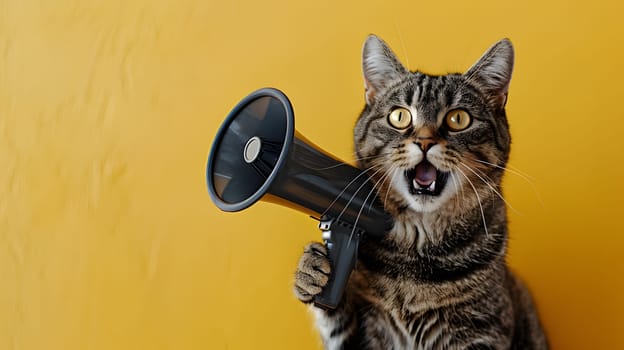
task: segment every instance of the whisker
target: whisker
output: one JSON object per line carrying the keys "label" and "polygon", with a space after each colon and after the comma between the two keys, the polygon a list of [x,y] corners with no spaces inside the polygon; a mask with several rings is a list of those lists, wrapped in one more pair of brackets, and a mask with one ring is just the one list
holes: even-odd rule
{"label": "whisker", "polygon": [[344,193],[356,180],[369,171],[377,167],[381,167],[383,165],[379,164],[373,164],[372,166],[364,170],[348,183],[345,187],[335,198],[321,215],[322,216],[326,215],[327,213],[332,207],[336,202]]}
{"label": "whisker", "polygon": [[[462,199],[465,203],[466,199],[466,194],[467,190],[462,186]],[[460,180],[458,177],[458,181]]]}
{"label": "whisker", "polygon": [[466,179],[472,188],[476,195],[477,199],[480,209],[483,222],[486,235],[487,236],[489,235],[485,218],[483,209],[478,192],[473,184],[464,172],[458,167],[456,167],[456,171],[457,169]]}
{"label": "whisker", "polygon": [[[462,200],[466,200],[463,197],[463,193],[462,189],[461,189],[457,179],[455,177],[453,172],[450,172],[451,178],[456,187],[458,191],[462,191]],[[458,192],[457,195],[456,194],[455,199],[457,207],[458,208],[460,207],[459,194]]]}
{"label": "whisker", "polygon": [[386,172],[375,184],[374,184],[371,190],[367,196],[366,197],[359,211],[354,224],[348,241],[347,246],[351,243],[352,238],[355,232],[356,227],[362,212],[362,211],[366,205],[366,203],[371,195],[371,194],[375,192],[376,187],[382,180],[387,174]]}
{"label": "whisker", "polygon": [[[358,193],[368,182],[369,181],[364,181],[353,194],[338,216],[335,220],[339,220]],[[369,175],[369,179],[371,178],[384,169],[379,164],[380,168],[375,171],[370,177]]]}
{"label": "whisker", "polygon": [[[390,179],[390,173],[394,171],[395,165],[391,164],[390,169],[381,177],[384,179],[379,188],[380,190],[382,186],[383,187],[386,182],[389,177]],[[369,205],[369,211],[370,211],[374,202],[375,201],[371,201],[371,202]],[[385,206],[384,207],[385,209]]]}
{"label": "whisker", "polygon": [[[459,191],[461,191],[462,198],[462,202],[465,202],[465,194],[463,186],[461,186],[461,182],[460,179],[459,179],[454,176],[455,175],[452,171],[451,173],[452,177],[455,182],[455,183],[457,186]],[[456,168],[459,161],[457,158],[450,162],[451,167]]]}
{"label": "whisker", "polygon": [[523,214],[517,210],[510,204],[506,201],[500,192],[497,191],[492,185],[476,172],[471,168],[467,165],[460,161],[459,164],[463,166],[473,173],[487,185],[506,205],[519,215],[523,217]]}
{"label": "whisker", "polygon": [[529,175],[510,165],[508,163],[506,167],[500,166],[496,164],[484,161],[478,159],[470,158],[472,160],[504,170],[521,178],[527,182],[531,187],[536,197],[542,208],[546,207],[545,206],[541,196],[535,185],[534,181],[535,179]]}
{"label": "whisker", "polygon": [[400,40],[405,57],[406,66],[409,67],[409,59],[407,51],[404,40],[403,39],[402,33],[398,24],[398,23],[395,22],[395,26],[399,35]]}
{"label": "whisker", "polygon": [[533,177],[526,173],[508,164],[505,167],[489,162],[474,158],[469,158],[469,159],[485,164],[504,170],[511,172],[528,180],[534,181],[535,180]]}
{"label": "whisker", "polygon": [[[386,208],[387,199],[394,180],[394,175],[390,177],[390,182],[388,186],[388,188],[386,194],[384,198],[384,208]],[[397,169],[392,169],[392,173],[393,172]],[[398,168],[397,166],[396,168]]]}

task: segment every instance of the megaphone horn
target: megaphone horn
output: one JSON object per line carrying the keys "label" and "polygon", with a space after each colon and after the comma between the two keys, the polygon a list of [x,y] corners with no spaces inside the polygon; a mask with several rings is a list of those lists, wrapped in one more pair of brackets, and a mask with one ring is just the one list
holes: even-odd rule
{"label": "megaphone horn", "polygon": [[238,103],[226,118],[216,135],[209,157],[206,172],[208,190],[212,200],[221,210],[230,212],[239,211],[247,208],[259,200],[277,203],[319,218],[324,241],[328,249],[332,271],[329,282],[315,300],[316,306],[333,309],[338,305],[350,274],[354,266],[359,239],[364,234],[380,237],[391,228],[392,222],[377,199],[373,186],[365,172],[341,161],[322,150],[297,132],[294,126],[294,115],[291,103],[281,91],[271,88],[265,88],[253,92]]}

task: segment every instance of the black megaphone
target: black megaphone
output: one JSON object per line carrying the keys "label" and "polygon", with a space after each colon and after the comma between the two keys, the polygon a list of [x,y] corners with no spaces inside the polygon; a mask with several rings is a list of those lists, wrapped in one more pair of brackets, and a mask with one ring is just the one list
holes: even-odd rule
{"label": "black megaphone", "polygon": [[295,130],[293,109],[289,100],[281,91],[271,88],[264,88],[251,93],[235,106],[220,127],[211,149],[206,170],[207,187],[212,200],[221,210],[231,212],[243,210],[261,199],[289,207],[320,219],[320,227],[323,239],[328,249],[332,271],[328,283],[315,299],[315,305],[325,309],[333,309],[338,305],[351,272],[355,264],[359,240],[364,234],[382,237],[392,226],[392,221],[377,199],[373,186],[366,173],[335,158],[310,142]]}

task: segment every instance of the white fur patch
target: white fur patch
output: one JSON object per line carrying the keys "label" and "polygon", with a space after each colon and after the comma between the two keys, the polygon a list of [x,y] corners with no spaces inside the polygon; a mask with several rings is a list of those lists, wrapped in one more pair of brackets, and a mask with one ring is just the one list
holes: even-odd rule
{"label": "white fur patch", "polygon": [[[410,193],[409,183],[403,179],[403,181],[397,181],[396,189],[400,192],[407,201],[411,208],[418,212],[427,213],[435,211],[455,194],[458,190],[454,183],[449,178],[443,191],[436,197],[426,196],[416,196]],[[414,167],[423,160],[424,155],[420,147],[412,143],[406,146],[409,168]],[[450,170],[443,168],[439,160],[442,156],[443,147],[439,145],[434,145],[428,152],[427,160],[438,169],[445,171]]]}
{"label": "white fur patch", "polygon": [[331,337],[331,333],[335,328],[335,322],[326,316],[325,311],[321,310],[314,306],[310,306],[310,309],[315,317],[315,322],[321,336],[321,338],[325,340],[325,349],[330,350],[335,350],[341,349],[346,336],[349,332],[347,331],[335,336]]}

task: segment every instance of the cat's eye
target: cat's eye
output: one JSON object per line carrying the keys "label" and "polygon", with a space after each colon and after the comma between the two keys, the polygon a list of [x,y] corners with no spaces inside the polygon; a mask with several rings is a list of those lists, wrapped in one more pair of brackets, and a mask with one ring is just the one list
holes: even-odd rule
{"label": "cat's eye", "polygon": [[466,111],[459,109],[450,111],[445,118],[445,122],[447,126],[450,130],[455,132],[462,131],[466,129],[471,125],[472,119],[470,115]]}
{"label": "cat's eye", "polygon": [[394,109],[388,116],[388,121],[390,125],[397,129],[404,129],[410,126],[412,121],[412,117],[410,111],[405,108],[400,107]]}

